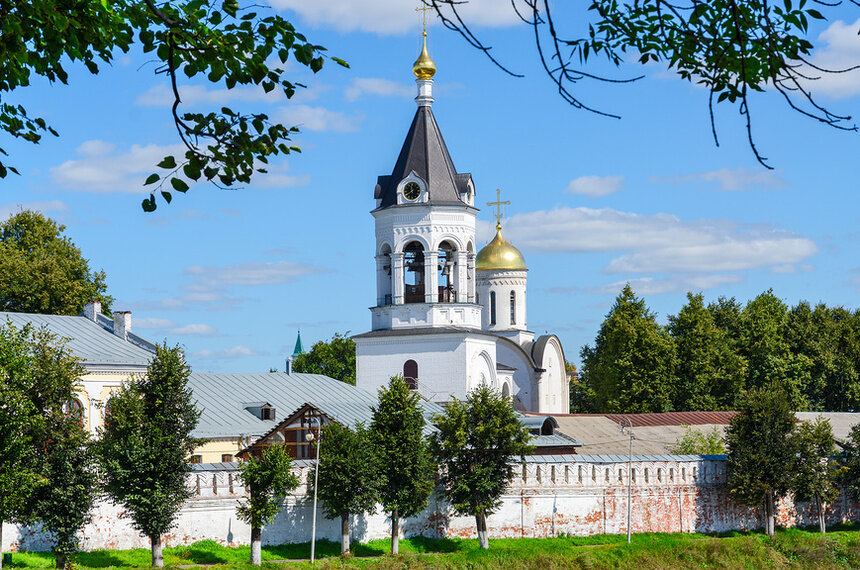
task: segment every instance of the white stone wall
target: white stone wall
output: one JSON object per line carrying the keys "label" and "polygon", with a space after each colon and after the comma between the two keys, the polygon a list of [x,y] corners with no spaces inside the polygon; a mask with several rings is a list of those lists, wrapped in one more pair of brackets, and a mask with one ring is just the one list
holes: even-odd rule
{"label": "white stone wall", "polygon": [[495,340],[488,336],[457,333],[437,333],[388,337],[356,338],[357,374],[357,387],[374,393],[381,387],[387,385],[390,377],[403,373],[404,363],[411,358],[418,363],[418,389],[423,396],[433,401],[449,401],[453,395],[463,400],[467,392],[476,386],[482,377],[500,390],[496,377]]}
{"label": "white stone wall", "polygon": [[[490,537],[547,537],[561,534],[584,535],[626,532],[627,485],[626,462],[607,462],[603,456],[563,456],[553,463],[538,463],[541,459],[531,457],[523,469],[520,465],[498,511],[487,519]],[[633,462],[632,525],[634,532],[718,532],[762,527],[760,511],[731,502],[725,491],[725,461],[679,457],[672,461],[660,456],[654,460],[638,460]],[[193,474],[188,483],[194,494],[181,511],[174,530],[165,537],[167,547],[208,539],[227,545],[248,544],[251,529],[236,518],[235,508],[246,489],[236,484],[235,471],[223,470]],[[273,524],[263,529],[263,543],[272,544],[310,541],[312,503],[305,485],[313,463],[301,460],[296,470],[303,483],[296,493],[284,500],[284,508]],[[93,521],[83,529],[84,549],[148,547],[148,541],[136,532],[121,509],[103,501],[94,512]],[[435,495],[421,514],[403,521],[403,536],[456,537],[475,537],[474,519],[456,516]],[[5,525],[3,535],[3,551],[48,550],[51,544],[38,528]],[[378,512],[351,518],[353,540],[364,541],[388,536],[389,524],[384,513]],[[794,504],[789,498],[779,503],[778,525],[812,524],[814,515],[810,504]],[[844,496],[827,509],[828,524],[860,520],[858,504]],[[319,509],[317,537],[339,542],[339,520],[326,520]]]}

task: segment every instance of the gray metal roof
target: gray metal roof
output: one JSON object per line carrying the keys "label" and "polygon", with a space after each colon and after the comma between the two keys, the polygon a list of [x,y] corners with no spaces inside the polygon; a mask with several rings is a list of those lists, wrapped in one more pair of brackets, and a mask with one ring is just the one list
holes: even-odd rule
{"label": "gray metal roof", "polygon": [[556,434],[552,435],[539,435],[533,436],[529,443],[536,447],[576,446],[582,446],[582,442],[573,438],[560,434]]}
{"label": "gray metal roof", "polygon": [[[135,335],[126,341],[112,333],[112,321],[100,314],[98,323],[82,316],[51,315],[7,312],[0,312],[0,325],[10,321],[18,330],[28,324],[37,329],[44,328],[58,337],[66,339],[66,345],[72,354],[82,359],[84,367],[96,367],[100,365],[117,366],[146,367],[154,355],[154,345]],[[141,342],[135,342],[138,338]]]}
{"label": "gray metal roof", "polygon": [[813,421],[820,416],[827,420],[830,424],[833,435],[838,441],[843,441],[848,440],[851,428],[855,425],[860,424],[860,413],[848,412],[795,412],[795,418],[803,422]]}
{"label": "gray metal roof", "polygon": [[[353,427],[360,422],[369,424],[372,418],[371,407],[377,405],[377,395],[323,375],[316,374],[254,373],[248,374],[204,373],[192,372],[188,383],[202,413],[198,426],[194,433],[194,437],[235,437],[240,436],[256,438],[267,433],[305,404],[311,404],[339,423]],[[247,409],[247,401],[265,401],[272,405],[276,410],[275,420],[262,420]],[[421,401],[424,418],[429,423],[431,416],[443,412],[443,408],[434,403]],[[426,431],[432,431],[433,427],[427,426]]]}
{"label": "gray metal roof", "polygon": [[464,173],[458,175],[430,106],[420,106],[417,110],[391,175],[379,176],[375,198],[381,199],[380,209],[397,205],[397,185],[413,171],[427,184],[428,201],[424,203],[466,206],[460,195],[466,192],[471,175]]}

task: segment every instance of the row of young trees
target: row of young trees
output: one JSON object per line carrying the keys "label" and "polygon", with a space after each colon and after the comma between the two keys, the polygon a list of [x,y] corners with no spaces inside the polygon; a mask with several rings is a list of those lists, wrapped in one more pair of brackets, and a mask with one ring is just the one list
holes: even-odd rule
{"label": "row of young trees", "polygon": [[[485,518],[499,506],[501,496],[512,478],[514,461],[531,452],[529,431],[518,419],[510,401],[488,387],[481,387],[473,391],[462,401],[456,399],[432,421],[438,429],[428,439],[418,396],[399,375],[380,392],[370,426],[358,425],[354,430],[336,423],[326,424],[322,430],[319,459],[319,480],[316,488],[326,518],[341,520],[342,554],[350,553],[350,515],[374,512],[378,503],[389,516],[391,523],[391,553],[397,555],[401,520],[418,513],[427,506],[428,499],[435,486],[458,515],[475,517],[481,548],[489,548]],[[260,564],[260,529],[279,512],[279,498],[300,484],[288,468],[289,460],[282,445],[272,445],[242,465],[242,476],[251,489],[251,497],[239,512],[252,526],[252,564]],[[438,472],[438,488],[433,479]]]}
{"label": "row of young trees", "polygon": [[80,545],[79,531],[91,518],[91,510],[99,495],[104,493],[127,511],[135,528],[151,539],[154,566],[162,566],[161,541],[189,493],[185,483],[190,467],[187,459],[198,441],[190,437],[199,416],[187,387],[189,369],[179,348],[158,347],[145,376],[132,379],[111,396],[111,412],[97,439],[93,439],[85,428],[80,413],[70,406],[84,370],[62,342],[44,330],[16,329],[9,324],[0,328],[0,458],[0,521],[28,524],[40,523],[43,531],[51,537],[57,568],[66,568]]}
{"label": "row of young trees", "polygon": [[728,490],[731,497],[744,504],[763,508],[766,532],[773,536],[776,500],[790,493],[794,494],[795,500],[814,503],[821,533],[826,531],[825,506],[837,499],[841,488],[855,496],[860,496],[860,424],[852,428],[848,441],[840,442],[842,450],[838,449],[829,422],[821,416],[812,422],[797,422],[785,390],[776,383],[744,391],[739,400],[739,412],[732,420],[726,432]]}
{"label": "row of young trees", "polygon": [[642,298],[636,296],[628,283],[620,293],[601,326],[593,346],[587,345],[581,351],[582,369],[578,378],[571,382],[571,410],[576,412],[633,413],[696,410],[729,410],[737,408],[739,395],[746,389],[760,387],[775,382],[787,396],[791,407],[796,410],[850,411],[860,408],[860,311],[801,302],[790,308],[769,289],[742,306],[736,299],[722,297],[706,305],[703,295],[688,293],[688,301],[677,314],[668,316],[668,325],[660,325]]}

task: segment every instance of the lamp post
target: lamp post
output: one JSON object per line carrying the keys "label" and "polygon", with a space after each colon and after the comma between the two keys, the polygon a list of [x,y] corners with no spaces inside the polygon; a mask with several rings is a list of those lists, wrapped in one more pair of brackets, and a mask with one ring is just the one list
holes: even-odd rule
{"label": "lamp post", "polygon": [[624,434],[626,429],[629,436],[629,449],[627,471],[628,478],[627,509],[627,543],[631,544],[631,511],[632,489],[632,444],[634,436],[633,437],[632,423],[629,417],[624,417],[619,422],[622,434]]}
{"label": "lamp post", "polygon": [[[314,481],[314,494],[312,520],[312,535],[310,560],[311,564],[314,564],[315,558],[315,543],[316,523],[317,501],[317,496],[318,478],[320,455],[321,441],[321,429],[322,427],[320,419],[316,417],[318,429],[320,436],[317,441],[316,450],[316,455]],[[309,431],[306,435],[306,440],[312,445],[315,438],[313,431]]]}

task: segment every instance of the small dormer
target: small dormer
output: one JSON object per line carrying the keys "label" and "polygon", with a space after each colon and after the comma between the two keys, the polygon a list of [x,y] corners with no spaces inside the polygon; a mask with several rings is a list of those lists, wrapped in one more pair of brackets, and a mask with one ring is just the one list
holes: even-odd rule
{"label": "small dormer", "polygon": [[274,421],[276,418],[276,408],[267,402],[250,402],[243,404],[246,410],[260,419],[264,421]]}

